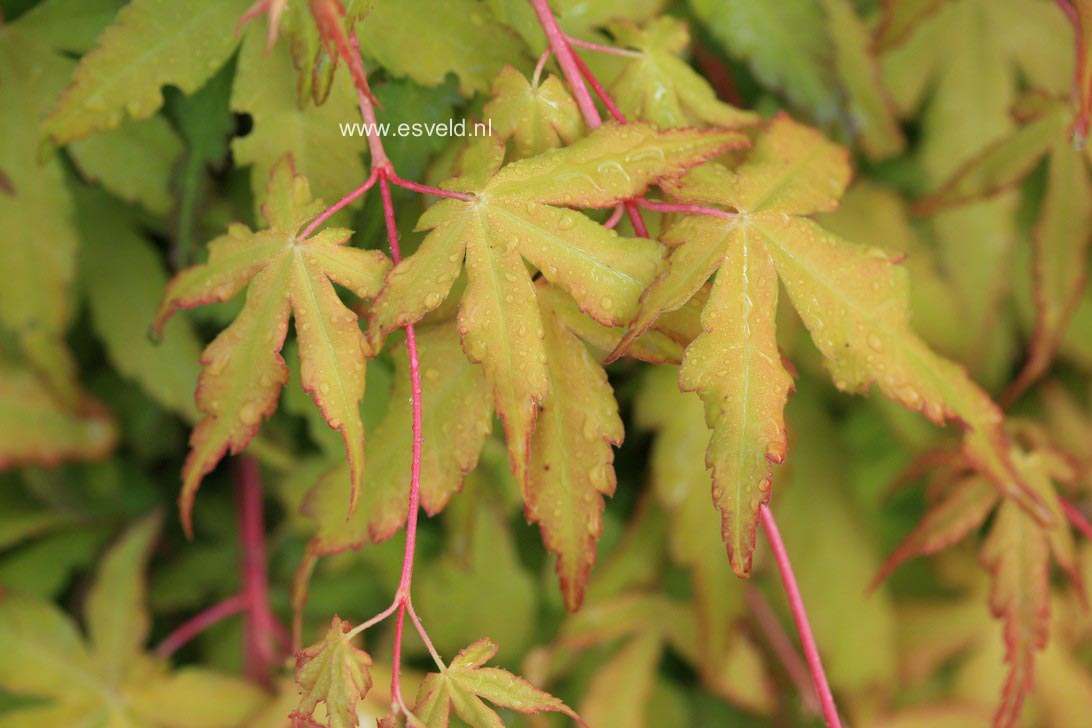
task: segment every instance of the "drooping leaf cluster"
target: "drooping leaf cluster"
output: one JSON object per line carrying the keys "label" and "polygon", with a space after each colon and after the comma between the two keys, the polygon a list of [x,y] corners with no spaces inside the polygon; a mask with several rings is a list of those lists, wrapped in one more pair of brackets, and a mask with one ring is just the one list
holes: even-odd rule
{"label": "drooping leaf cluster", "polygon": [[[547,725],[546,712],[591,725],[805,725],[814,702],[782,630],[792,627],[759,526],[762,508],[778,514],[839,705],[850,725],[1084,725],[1092,705],[1081,510],[1088,505],[1092,297],[1086,285],[1092,214],[1087,137],[1092,106],[1092,5],[1082,0],[721,0],[556,0],[549,5],[604,97],[603,124],[581,112],[581,93],[552,56],[531,5],[520,0],[194,0],[0,2],[0,642],[0,725],[349,726],[390,714],[391,643],[382,626],[353,629],[387,605],[399,582],[412,479],[413,368],[421,375],[420,535],[413,601],[436,645],[407,642],[401,683],[406,725]],[[149,637],[239,590],[227,457],[247,455],[264,464],[273,603],[303,642],[270,691],[229,676],[247,629],[220,624],[175,659],[183,668],[142,650]],[[395,173],[438,189],[435,196],[394,188],[393,209],[404,257],[390,254],[378,189],[323,215],[375,172],[367,140],[345,127],[359,121],[361,98],[385,122],[481,121],[490,136],[382,138]],[[153,506],[178,500],[186,540],[170,525],[161,551]],[[414,326],[415,360],[404,345]]]}

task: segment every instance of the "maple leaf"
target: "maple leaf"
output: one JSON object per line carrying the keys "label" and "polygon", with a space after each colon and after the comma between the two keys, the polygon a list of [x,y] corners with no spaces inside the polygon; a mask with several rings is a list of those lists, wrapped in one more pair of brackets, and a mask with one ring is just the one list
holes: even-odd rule
{"label": "maple leaf", "polygon": [[620,446],[624,434],[615,399],[604,370],[574,333],[557,316],[545,315],[543,323],[549,393],[540,406],[540,411],[530,443],[530,459],[524,489],[525,512],[528,520],[540,524],[544,545],[558,556],[556,567],[566,607],[571,611],[579,609],[590,570],[595,560],[595,543],[602,530],[603,496],[613,495],[616,484],[612,446]]}
{"label": "maple leaf", "polygon": [[33,465],[51,466],[65,460],[102,459],[113,449],[118,435],[116,422],[100,403],[85,395],[73,406],[58,400],[56,394],[31,370],[0,361],[0,432],[4,432],[0,444],[0,471],[16,466]]}
{"label": "maple leaf", "polygon": [[[1056,95],[1067,93],[1072,66],[1072,44],[1057,41],[1069,32],[1064,16],[1053,3],[1027,0],[998,3],[991,0],[948,0],[920,20],[902,43],[882,56],[883,80],[904,117],[917,119],[921,139],[915,146],[914,159],[930,184],[939,184],[992,142],[1008,134],[1014,126],[1010,110],[1023,88],[1039,88]],[[1005,302],[1013,280],[1013,249],[1020,235],[1016,219],[1016,200],[1008,196],[941,213],[930,220],[942,262],[958,291],[964,333],[958,354],[977,377],[993,387],[1008,381],[1016,331],[1005,315]],[[973,118],[963,110],[975,108]]]}
{"label": "maple leaf", "polygon": [[649,121],[663,128],[706,125],[734,128],[757,124],[761,119],[756,113],[735,108],[718,100],[711,86],[678,55],[689,46],[690,39],[686,24],[665,15],[640,28],[632,22],[620,21],[610,24],[610,30],[618,46],[637,50],[637,56],[628,61],[609,90],[625,117]]}
{"label": "maple leaf", "polygon": [[364,394],[364,360],[368,349],[355,314],[340,301],[331,282],[335,282],[364,299],[378,292],[389,261],[380,253],[345,246],[351,231],[332,227],[301,240],[298,230],[323,210],[323,203],[312,199],[306,178],[296,174],[289,156],[272,170],[263,214],[270,228],[256,232],[239,223],[230,227],[228,233],[209,243],[209,262],[183,271],[170,282],[153,326],[158,332],[175,310],[228,300],[247,287],[247,301],[238,317],[205,350],[196,399],[204,416],[191,434],[191,451],[184,466],[180,504],[184,528],[192,535],[192,506],[197,487],[226,451],[240,452],[256,433],[261,421],[276,409],[278,395],[287,378],[287,369],[279,353],[285,339],[290,313],[294,316],[302,366],[301,381],[332,428],[342,432],[351,473],[350,512],[354,509],[364,472],[364,434],[358,406]]}
{"label": "maple leaf", "polygon": [[570,146],[507,165],[498,171],[500,149],[495,147],[491,163],[453,180],[449,186],[471,195],[471,200],[442,200],[423,214],[417,228],[431,231],[417,252],[394,267],[372,309],[372,340],[419,319],[442,304],[466,261],[467,284],[458,313],[458,326],[468,357],[483,366],[507,433],[512,471],[524,478],[537,407],[547,396],[549,388],[542,324],[525,259],[548,280],[569,293],[586,313],[607,326],[628,320],[644,285],[654,276],[662,258],[661,247],[651,240],[622,238],[576,211],[554,206],[607,207],[644,192],[654,181],[675,176],[728,148],[745,144],[745,137],[733,131],[658,130],[646,124],[607,124]]}
{"label": "maple leaf", "polygon": [[451,711],[473,728],[503,728],[503,723],[495,711],[484,703],[483,699],[499,707],[506,708],[525,714],[534,714],[546,711],[563,713],[584,724],[574,711],[557,698],[535,687],[524,679],[500,668],[482,666],[497,653],[497,645],[488,639],[482,639],[461,650],[443,672],[429,674],[421,684],[414,712],[418,720],[429,728],[447,728]]}
{"label": "maple leaf", "polygon": [[527,67],[528,61],[523,45],[509,29],[497,21],[486,4],[475,0],[448,0],[440,4],[429,0],[375,0],[372,10],[358,32],[364,53],[377,61],[391,74],[408,77],[425,86],[434,86],[442,83],[450,71],[458,75],[460,91],[469,96],[475,91],[487,91],[497,73],[507,64]]}
{"label": "maple leaf", "polygon": [[235,21],[246,8],[247,0],[196,0],[182,4],[164,0],[134,0],[119,11],[116,21],[99,38],[95,49],[83,57],[75,72],[71,86],[62,94],[54,110],[44,123],[43,129],[56,144],[64,144],[97,131],[116,128],[126,117],[136,120],[150,117],[163,105],[162,86],[173,84],[189,94],[198,89],[232,54],[239,41],[232,31]]}
{"label": "maple leaf", "polygon": [[1042,505],[1011,463],[998,408],[957,366],[932,353],[909,328],[906,273],[883,251],[848,243],[803,216],[833,209],[851,175],[846,151],[824,140],[819,134],[780,115],[757,142],[747,162],[734,173],[715,165],[700,168],[669,190],[680,199],[724,205],[739,211],[735,214],[682,216],[662,237],[673,248],[666,268],[644,293],[629,332],[612,356],[617,357],[663,311],[678,308],[716,272],[714,287],[702,317],[703,332],[687,349],[680,372],[680,386],[701,395],[712,435],[706,460],[713,475],[714,498],[723,515],[723,534],[735,571],[747,575],[755,542],[758,508],[769,500],[773,464],[784,460],[786,444],[782,410],[793,385],[776,348],[773,318],[779,278],[842,391],[866,391],[874,381],[885,395],[938,423],[955,418],[967,425],[966,452],[1004,493],[1015,494],[1040,515]]}
{"label": "maple leaf", "polygon": [[[422,508],[430,515],[438,514],[462,485],[463,477],[474,469],[492,426],[492,398],[481,367],[473,366],[463,354],[455,327],[444,323],[433,326],[419,326],[416,331],[418,354],[423,381],[422,396],[423,438],[420,491]],[[360,507],[346,519],[343,494],[351,473],[345,462],[321,478],[305,499],[302,510],[319,523],[308,549],[314,553],[329,554],[359,547],[367,541],[379,542],[390,538],[405,522],[408,511],[412,444],[412,412],[408,357],[403,346],[395,349],[395,381],[386,415],[369,433],[365,451],[370,485],[362,494]]]}
{"label": "maple leaf", "polygon": [[959,541],[973,530],[981,526],[998,501],[997,489],[984,478],[978,475],[972,475],[963,478],[945,488],[941,498],[929,509],[915,528],[894,550],[872,581],[873,589],[905,561],[918,556],[935,554]]}
{"label": "maple leaf", "polygon": [[897,155],[903,151],[906,142],[896,119],[894,103],[880,81],[880,69],[873,48],[872,36],[849,0],[821,0],[826,18],[826,29],[832,44],[836,72],[845,96],[846,115],[849,134],[870,159],[881,159]]}
{"label": "maple leaf", "polygon": [[1092,241],[1092,185],[1086,156],[1067,142],[1063,133],[1069,118],[1068,104],[1039,94],[1030,94],[1017,102],[1014,113],[1027,122],[1011,134],[986,147],[917,205],[920,211],[929,213],[990,196],[1015,185],[1030,174],[1045,156],[1049,159],[1046,185],[1038,219],[1031,236],[1033,292],[1036,310],[1035,327],[1024,368],[1009,388],[1010,396],[1021,391],[1041,376],[1049,366],[1085,286],[1089,246]]}
{"label": "maple leaf", "polygon": [[367,175],[362,156],[366,143],[357,136],[342,134],[339,125],[359,114],[356,92],[345,73],[332,77],[321,106],[314,106],[299,99],[292,58],[289,49],[280,44],[266,51],[262,35],[256,26],[247,30],[238,55],[236,75],[232,83],[230,105],[231,111],[251,116],[254,128],[246,135],[232,138],[231,149],[236,165],[251,166],[251,184],[256,202],[261,203],[272,167],[286,154],[291,154],[300,173],[307,178],[317,198],[338,200],[347,190],[355,188]]}
{"label": "maple leaf", "polygon": [[514,159],[530,157],[575,141],[586,132],[584,121],[574,100],[560,79],[552,75],[533,87],[525,76],[513,67],[505,66],[498,75],[492,86],[493,99],[484,107],[484,115],[492,120],[494,136],[501,141],[513,140]]}
{"label": "maple leaf", "polygon": [[141,651],[151,623],[145,604],[145,568],[163,519],[156,512],[131,525],[102,559],[83,606],[89,637],[85,640],[72,619],[51,604],[10,592],[0,596],[0,639],[6,647],[0,657],[0,686],[7,692],[41,699],[5,712],[0,720],[4,726],[69,726],[86,725],[155,726],[159,728],[230,728],[241,724],[266,700],[262,691],[248,682],[194,666],[171,672],[165,662]]}
{"label": "maple leaf", "polygon": [[[646,372],[637,400],[635,416],[639,425],[656,431],[651,454],[651,479],[657,499],[668,516],[667,548],[672,561],[689,569],[693,595],[692,607],[698,638],[694,640],[692,660],[705,685],[735,704],[765,712],[774,701],[773,688],[763,667],[739,665],[738,658],[748,652],[748,645],[733,626],[732,618],[743,618],[746,609],[740,582],[732,578],[731,566],[724,556],[718,515],[709,506],[709,475],[704,461],[707,433],[701,401],[679,390],[677,371],[669,367],[655,367]],[[742,678],[734,666],[748,675],[746,690],[736,680]],[[662,617],[655,616],[650,622],[664,621]],[[622,621],[608,618],[601,621]]]}
{"label": "maple leaf", "polygon": [[332,619],[330,628],[321,641],[300,651],[296,657],[296,681],[302,694],[299,705],[290,717],[306,726],[319,702],[326,704],[329,728],[348,728],[357,726],[356,704],[366,696],[372,685],[370,670],[373,661],[367,653],[353,646],[346,635],[351,632],[351,625],[335,615]]}
{"label": "maple leaf", "polygon": [[[75,364],[63,340],[73,311],[71,289],[76,267],[77,237],[73,207],[60,159],[52,158],[41,162],[36,158],[40,119],[49,111],[71,72],[72,62],[54,51],[21,23],[5,25],[0,44],[0,126],[0,166],[6,175],[8,190],[0,196],[0,269],[4,274],[4,284],[0,286],[0,325],[25,358],[46,377],[64,404],[75,405],[80,397],[75,388]],[[26,242],[35,239],[49,241],[49,245],[30,245]]]}
{"label": "maple leaf", "polygon": [[994,576],[989,603],[994,614],[1003,621],[1006,656],[1010,669],[1005,685],[1002,700],[994,719],[995,726],[1008,726],[1017,724],[1025,695],[1032,688],[1035,652],[1046,647],[1049,634],[1050,602],[1049,575],[1049,544],[1041,529],[1012,502],[1004,502],[1001,507],[981,554],[982,563]]}

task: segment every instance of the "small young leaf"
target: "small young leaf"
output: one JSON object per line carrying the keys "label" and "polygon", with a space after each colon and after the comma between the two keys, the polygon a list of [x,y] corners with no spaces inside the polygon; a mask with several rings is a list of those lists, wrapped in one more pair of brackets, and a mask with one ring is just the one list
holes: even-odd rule
{"label": "small young leaf", "polygon": [[571,144],[585,132],[584,121],[575,102],[561,81],[554,75],[533,87],[523,74],[509,65],[501,70],[492,88],[493,99],[485,106],[484,115],[492,120],[494,135],[501,141],[512,139],[515,153],[513,159],[527,158],[561,146]]}
{"label": "small young leaf", "polygon": [[447,728],[451,710],[473,728],[503,728],[503,723],[498,715],[484,703],[482,698],[499,707],[506,708],[525,714],[534,714],[546,711],[559,712],[579,720],[574,712],[560,700],[540,690],[524,679],[502,669],[482,666],[497,653],[497,645],[488,639],[481,639],[460,652],[443,672],[429,674],[421,684],[414,713],[429,728]]}
{"label": "small young leaf", "polygon": [[627,63],[610,90],[626,117],[651,122],[662,128],[693,126],[716,126],[732,128],[755,125],[761,118],[754,112],[740,110],[718,100],[708,82],[694,71],[678,54],[690,45],[689,33],[685,24],[669,16],[663,16],[641,28],[626,22],[612,23],[610,29],[617,45],[638,50],[639,54]]}
{"label": "small young leaf", "polygon": [[378,292],[389,262],[381,253],[345,246],[351,231],[331,228],[299,240],[299,229],[322,210],[322,202],[312,200],[308,181],[296,173],[289,157],[273,169],[263,210],[269,229],[257,232],[238,224],[210,244],[209,262],[182,272],[169,284],[154,325],[159,331],[174,310],[228,300],[249,285],[246,304],[236,320],[206,348],[197,394],[198,408],[206,415],[191,435],[191,451],[184,467],[180,503],[184,527],[192,533],[192,503],[203,476],[213,468],[226,451],[239,452],[256,433],[261,421],[275,409],[278,395],[287,378],[287,369],[279,353],[285,339],[290,312],[295,317],[304,389],[312,395],[331,428],[342,431],[351,473],[349,511],[354,510],[363,475],[364,440],[358,402],[363,398],[366,345],[355,314],[341,303],[332,285],[333,281],[366,299]]}
{"label": "small young leaf", "polygon": [[368,654],[352,645],[346,634],[351,631],[351,624],[335,616],[328,631],[322,640],[297,653],[295,667],[297,684],[301,693],[300,705],[292,715],[293,719],[308,720],[319,703],[325,703],[329,728],[355,728],[358,724],[356,709],[357,702],[366,696],[372,685],[370,670],[372,661]]}

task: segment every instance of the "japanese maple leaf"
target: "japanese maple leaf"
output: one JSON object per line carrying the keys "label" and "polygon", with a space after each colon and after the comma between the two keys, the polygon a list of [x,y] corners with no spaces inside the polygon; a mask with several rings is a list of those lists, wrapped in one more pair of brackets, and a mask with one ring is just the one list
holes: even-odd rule
{"label": "japanese maple leaf", "polygon": [[1009,671],[994,722],[998,727],[1018,724],[1023,700],[1032,688],[1036,655],[1046,647],[1049,636],[1051,603],[1050,574],[1052,561],[1064,571],[1080,601],[1084,601],[1084,590],[1074,540],[1052,481],[1073,482],[1077,474],[1066,460],[1050,450],[1024,451],[1014,447],[1011,458],[1027,484],[1036,492],[1053,516],[1053,524],[1045,527],[1010,499],[1002,500],[999,506],[996,490],[978,474],[965,475],[948,485],[917,526],[894,551],[874,581],[884,578],[909,557],[936,554],[980,528],[992,511],[995,515],[980,552],[980,560],[992,577],[989,599],[991,611],[1002,623]]}
{"label": "japanese maple leaf", "polygon": [[[723,130],[657,130],[646,123],[624,125],[608,124],[570,146],[500,167],[502,148],[494,145],[491,158],[448,184],[468,198],[443,200],[425,212],[417,227],[430,231],[418,251],[393,269],[373,307],[371,333],[374,340],[439,308],[465,264],[467,284],[460,301],[457,324],[467,356],[482,366],[507,435],[510,465],[522,485],[528,517],[541,524],[547,545],[561,555],[558,567],[569,608],[578,607],[599,530],[603,495],[614,491],[610,444],[621,442],[622,429],[605,376],[567,327],[543,317],[528,263],[547,281],[567,293],[586,314],[605,327],[625,323],[633,316],[641,291],[655,275],[662,261],[662,248],[652,240],[623,238],[574,210],[559,206],[606,207],[644,192],[653,182],[674,177],[728,148],[747,144],[742,134]],[[544,430],[535,431],[540,407],[546,407]],[[575,441],[569,430],[575,417],[583,421]]]}
{"label": "japanese maple leaf", "polygon": [[73,618],[53,604],[9,591],[0,597],[0,687],[7,693],[24,697],[17,706],[6,708],[0,721],[7,726],[124,726],[218,728],[241,725],[268,700],[260,688],[242,679],[197,666],[188,666],[175,670],[163,659],[143,650],[153,622],[146,604],[147,565],[163,520],[157,512],[130,525],[101,560],[83,602],[83,634]]}
{"label": "japanese maple leaf", "polygon": [[1040,500],[1025,485],[1010,461],[999,410],[959,367],[931,352],[909,327],[906,273],[888,253],[844,241],[804,216],[834,209],[851,175],[847,153],[814,131],[780,114],[756,143],[747,162],[733,173],[715,164],[698,169],[671,189],[680,200],[718,204],[738,211],[684,216],[664,233],[663,240],[673,248],[666,268],[643,294],[636,319],[613,356],[619,356],[662,312],[680,308],[716,273],[715,281],[702,317],[703,332],[687,348],[680,371],[680,387],[697,392],[705,403],[707,424],[713,429],[706,460],[713,473],[713,497],[722,514],[722,531],[734,570],[742,576],[749,573],[757,530],[758,509],[771,498],[772,464],[783,462],[787,446],[782,411],[793,384],[777,350],[774,319],[779,279],[827,362],[839,390],[863,392],[875,382],[885,395],[939,423],[954,418],[967,425],[966,453],[1006,493],[1014,493],[1042,515]]}
{"label": "japanese maple leaf", "polygon": [[918,204],[918,210],[930,213],[985,198],[1014,186],[1030,174],[1045,157],[1049,159],[1046,185],[1038,219],[1031,235],[1032,251],[1033,292],[1036,311],[1035,327],[1024,368],[1010,387],[1010,396],[1018,393],[1042,375],[1049,366],[1086,284],[1089,245],[1092,241],[1092,179],[1089,172],[1087,155],[1068,141],[1066,131],[1073,113],[1066,102],[1034,92],[1025,96],[1014,107],[1015,115],[1026,123],[979,153]]}
{"label": "japanese maple leaf", "polygon": [[292,713],[294,724],[309,725],[310,717],[319,703],[326,703],[329,728],[350,728],[358,725],[356,703],[367,695],[372,683],[370,671],[372,660],[367,653],[354,647],[349,640],[350,624],[334,615],[329,630],[321,641],[300,651],[296,657],[296,681],[301,693],[301,700],[297,710]]}
{"label": "japanese maple leaf", "polygon": [[429,674],[421,684],[414,712],[419,722],[430,728],[448,728],[451,710],[464,722],[475,728],[504,728],[503,720],[482,700],[525,714],[532,714],[548,711],[566,714],[584,725],[575,712],[560,700],[533,686],[530,682],[503,669],[482,666],[497,653],[497,645],[488,639],[482,639],[462,650],[442,672]]}
{"label": "japanese maple leaf", "polygon": [[228,450],[239,453],[256,433],[261,421],[276,409],[278,395],[289,374],[280,353],[287,332],[289,315],[294,315],[300,354],[302,385],[321,409],[329,426],[343,434],[351,474],[350,513],[355,508],[364,469],[364,434],[358,406],[364,394],[366,343],[355,314],[341,302],[331,282],[335,282],[364,299],[377,293],[389,265],[382,253],[346,246],[351,230],[330,228],[302,238],[300,228],[324,209],[322,201],[312,200],[307,180],[297,174],[288,156],[273,169],[262,211],[270,228],[256,232],[238,223],[209,244],[209,261],[179,273],[169,284],[154,325],[158,332],[175,309],[229,300],[247,287],[246,303],[237,318],[204,350],[196,399],[203,416],[190,437],[191,450],[184,465],[180,504],[184,528],[192,534],[192,504],[201,480]]}

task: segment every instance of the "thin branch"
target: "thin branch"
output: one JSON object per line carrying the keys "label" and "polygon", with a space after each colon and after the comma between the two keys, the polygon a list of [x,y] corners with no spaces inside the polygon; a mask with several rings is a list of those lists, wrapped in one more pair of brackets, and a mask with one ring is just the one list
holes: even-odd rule
{"label": "thin branch", "polygon": [[574,98],[589,128],[595,129],[602,124],[602,120],[580,72],[576,56],[564,33],[559,27],[547,0],[530,0],[556,59],[573,93]]}
{"label": "thin branch", "polygon": [[608,229],[612,229],[617,226],[627,209],[620,202],[614,209],[608,219],[604,222],[603,226]]}
{"label": "thin branch", "polygon": [[750,586],[745,589],[745,599],[759,627],[765,636],[771,648],[795,686],[805,707],[814,714],[821,715],[821,707],[806,665],[799,655],[766,598],[757,588]]}
{"label": "thin branch", "polygon": [[390,171],[386,176],[390,183],[402,188],[423,194],[426,194],[443,198],[454,199],[465,201],[472,201],[476,198],[471,194],[448,190],[418,183],[405,179]]}
{"label": "thin branch", "polygon": [[643,198],[637,198],[632,201],[638,206],[658,212],[665,213],[697,214],[716,217],[734,221],[738,218],[737,214],[716,208],[702,205],[686,203],[672,203],[650,200]]}
{"label": "thin branch", "polygon": [[323,223],[336,213],[360,197],[374,185],[378,177],[375,168],[364,183],[330,207],[325,210],[309,224],[298,236],[302,239],[306,239]]}
{"label": "thin branch", "polygon": [[763,504],[760,508],[760,517],[778,567],[812,678],[828,728],[841,728],[841,723],[833,697],[811,629],[805,607],[793,571],[792,566],[771,510],[767,505]]}
{"label": "thin branch", "polygon": [[237,594],[202,611],[181,625],[173,631],[155,648],[154,653],[161,658],[168,658],[179,649],[210,627],[229,617],[244,611],[247,606],[247,598],[242,594]]}
{"label": "thin branch", "polygon": [[262,685],[272,685],[273,670],[278,658],[273,640],[279,633],[283,634],[283,626],[278,631],[277,620],[269,608],[267,566],[260,473],[257,459],[244,455],[235,460],[235,492],[241,556],[242,594],[247,603],[244,617],[245,674]]}
{"label": "thin branch", "polygon": [[538,60],[535,65],[532,77],[531,84],[532,88],[537,88],[540,82],[541,76],[545,69],[545,65],[552,54],[551,48],[547,47],[540,55]]}
{"label": "thin branch", "polygon": [[605,88],[579,55],[574,53],[574,60],[581,74],[607,109],[613,118],[618,122],[623,124],[628,121]]}
{"label": "thin branch", "polygon": [[638,51],[600,44],[583,40],[566,34],[565,38],[570,45],[606,54],[637,58],[643,57],[642,53]]}
{"label": "thin branch", "polygon": [[446,666],[435,647],[431,639],[424,628],[414,608],[411,600],[407,599],[407,610],[416,629],[438,669],[442,672],[446,670]]}

